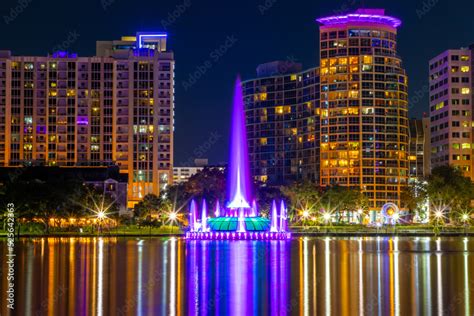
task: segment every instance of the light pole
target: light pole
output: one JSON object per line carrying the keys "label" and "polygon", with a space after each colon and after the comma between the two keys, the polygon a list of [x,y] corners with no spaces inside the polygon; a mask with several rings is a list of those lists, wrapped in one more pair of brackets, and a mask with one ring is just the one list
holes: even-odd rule
{"label": "light pole", "polygon": [[103,232],[101,230],[102,227],[101,226],[102,223],[106,218],[107,217],[105,212],[103,210],[99,210],[97,213],[98,227],[98,233],[99,233]]}
{"label": "light pole", "polygon": [[308,210],[303,210],[302,214],[303,222],[303,226],[306,230],[306,224],[308,217],[309,219],[310,214]]}
{"label": "light pole", "polygon": [[178,215],[176,212],[172,211],[169,215],[169,219],[171,223],[171,232],[172,234],[174,229],[173,222],[177,221]]}
{"label": "light pole", "polygon": [[465,213],[461,215],[461,219],[464,224],[464,233],[467,234],[468,220],[469,222],[470,216],[470,215],[466,213]]}
{"label": "light pole", "polygon": [[444,216],[444,215],[443,211],[439,210],[438,210],[434,212],[435,224],[434,231],[435,229],[435,235],[438,235],[439,231],[439,225],[442,220]]}

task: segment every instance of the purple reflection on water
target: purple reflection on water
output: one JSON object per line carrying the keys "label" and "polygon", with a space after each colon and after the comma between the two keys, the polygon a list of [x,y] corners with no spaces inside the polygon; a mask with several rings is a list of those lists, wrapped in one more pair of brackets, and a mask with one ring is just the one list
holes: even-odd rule
{"label": "purple reflection on water", "polygon": [[[286,315],[288,310],[290,261],[289,256],[290,243],[286,241],[273,241],[269,242],[249,241],[228,242],[216,241],[188,241],[186,245],[187,281],[187,315],[263,315],[267,314],[276,315]],[[266,302],[262,301],[262,297],[266,297]]]}

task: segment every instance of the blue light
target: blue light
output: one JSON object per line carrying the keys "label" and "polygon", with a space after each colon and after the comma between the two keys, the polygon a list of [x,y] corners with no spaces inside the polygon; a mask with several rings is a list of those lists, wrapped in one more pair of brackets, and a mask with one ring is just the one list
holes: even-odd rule
{"label": "blue light", "polygon": [[137,43],[139,48],[142,48],[143,46],[143,39],[150,38],[165,38],[168,36],[167,33],[145,33],[139,32],[141,33],[137,33],[138,40]]}

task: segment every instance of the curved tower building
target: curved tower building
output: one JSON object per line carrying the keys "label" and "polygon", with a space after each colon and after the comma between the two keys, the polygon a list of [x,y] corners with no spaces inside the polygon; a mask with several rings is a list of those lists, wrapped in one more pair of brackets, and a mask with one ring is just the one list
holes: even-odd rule
{"label": "curved tower building", "polygon": [[355,13],[321,18],[317,20],[320,24],[320,98],[321,115],[320,184],[324,186],[340,185],[360,188],[370,200],[370,209],[378,210],[389,201],[400,205],[400,194],[408,179],[408,108],[407,77],[400,58],[397,54],[397,29],[402,22],[394,17],[386,16],[383,9],[359,9]]}

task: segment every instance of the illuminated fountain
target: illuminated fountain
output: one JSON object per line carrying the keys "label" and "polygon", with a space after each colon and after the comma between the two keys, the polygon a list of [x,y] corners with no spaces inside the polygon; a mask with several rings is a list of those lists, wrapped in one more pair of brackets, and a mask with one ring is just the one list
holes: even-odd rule
{"label": "illuminated fountain", "polygon": [[208,219],[207,202],[203,200],[201,209],[199,211],[195,201],[191,200],[190,207],[189,228],[185,238],[192,239],[217,240],[273,240],[290,238],[291,234],[287,230],[287,212],[284,202],[278,203],[273,201],[269,219],[259,216],[256,200],[252,200],[251,185],[248,156],[243,99],[240,80],[237,80],[235,89],[231,131],[229,164],[228,171],[227,191],[228,203],[222,208],[217,200],[213,217]]}

